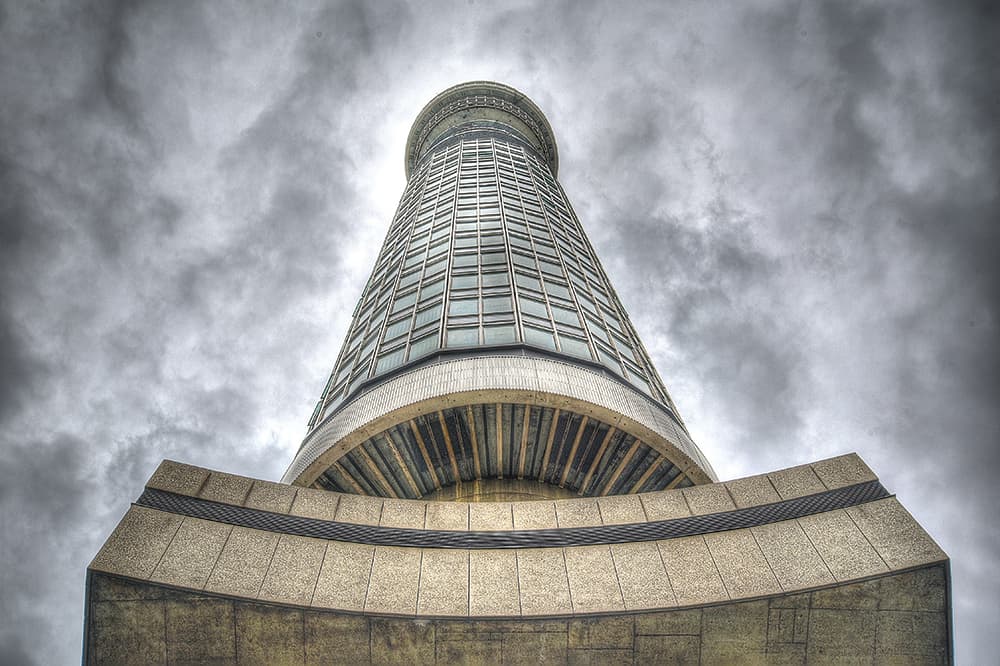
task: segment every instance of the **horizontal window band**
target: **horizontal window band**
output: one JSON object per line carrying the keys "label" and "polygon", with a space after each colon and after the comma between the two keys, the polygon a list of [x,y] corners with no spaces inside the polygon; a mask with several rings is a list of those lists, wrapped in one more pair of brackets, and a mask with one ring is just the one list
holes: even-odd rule
{"label": "horizontal window band", "polygon": [[230,505],[149,488],[136,500],[135,505],[175,514],[277,533],[374,545],[406,547],[464,549],[506,549],[584,546],[660,540],[753,527],[849,507],[889,497],[888,491],[876,480],[775,503],[711,514],[640,523],[550,529],[495,531],[450,531],[383,527],[301,517]]}

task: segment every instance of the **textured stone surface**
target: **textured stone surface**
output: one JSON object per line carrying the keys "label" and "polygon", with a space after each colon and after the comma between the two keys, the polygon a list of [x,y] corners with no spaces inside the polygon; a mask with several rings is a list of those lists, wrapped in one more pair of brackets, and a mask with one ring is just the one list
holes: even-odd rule
{"label": "textured stone surface", "polygon": [[301,664],[305,655],[302,611],[272,606],[241,604],[236,606],[236,647],[237,659],[240,663],[253,664]]}
{"label": "textured stone surface", "polygon": [[847,580],[886,572],[887,568],[884,562],[845,511],[837,510],[830,512],[803,517],[797,521],[821,556],[831,572],[837,580]]}
{"label": "textured stone surface", "polygon": [[520,604],[516,554],[515,550],[475,550],[469,552],[469,613],[474,616],[518,616],[520,612]]}
{"label": "textured stone surface", "polygon": [[588,613],[621,611],[625,608],[609,545],[564,548],[565,559],[574,613]]}
{"label": "textured stone surface", "polygon": [[328,544],[317,581],[312,602],[314,606],[339,608],[350,611],[360,611],[364,609],[375,548],[369,545],[332,541]]}
{"label": "textured stone surface", "polygon": [[809,465],[802,465],[774,472],[768,473],[767,476],[778,493],[785,500],[817,493],[824,492],[826,488]]}
{"label": "textured stone surface", "polygon": [[[218,597],[94,573],[88,594],[86,663],[385,664],[457,663],[462,664],[613,664],[617,663],[788,664],[945,664],[950,658],[945,565],[939,565],[803,593],[689,609],[633,613],[598,614],[566,619],[426,619],[364,615],[278,606],[249,600]],[[421,570],[444,569],[445,560]]]}
{"label": "textured stone surface", "polygon": [[233,528],[229,525],[190,517],[185,517],[152,574],[150,580],[175,586],[199,589],[203,588]]}
{"label": "textured stone surface", "polygon": [[900,569],[946,559],[946,555],[920,527],[894,497],[848,508],[846,512],[891,569]]}
{"label": "textured stone surface", "polygon": [[365,607],[365,612],[378,613],[403,614],[412,615],[416,613],[416,607],[420,568],[421,551],[417,549],[378,546],[375,550]]}
{"label": "textured stone surface", "polygon": [[425,520],[425,528],[429,530],[467,530],[469,525],[469,505],[463,502],[445,503],[440,501],[427,504]]}
{"label": "textured stone surface", "polygon": [[356,495],[342,494],[339,500],[336,513],[336,521],[369,525],[378,525],[381,518],[383,499]]}
{"label": "textured stone surface", "polygon": [[794,590],[831,584],[836,581],[799,524],[795,521],[783,521],[752,528],[752,532],[759,546],[783,590]]}
{"label": "textured stone surface", "polygon": [[137,506],[131,506],[91,564],[90,568],[140,579],[144,579],[150,576],[183,521],[180,516]]}
{"label": "textured stone surface", "polygon": [[688,505],[681,490],[669,490],[652,493],[646,493],[639,495],[642,502],[646,516],[651,521],[667,520],[689,516],[690,512]]}
{"label": "textured stone surface", "polygon": [[705,539],[717,567],[730,597],[734,599],[761,596],[781,592],[780,587],[750,530],[731,531],[706,534]]}
{"label": "textured stone surface", "polygon": [[742,508],[777,502],[782,499],[766,475],[760,475],[724,482],[737,508]]}
{"label": "textured stone surface", "polygon": [[236,658],[235,614],[233,601],[219,599],[198,599],[165,602],[165,636],[167,663],[175,664],[232,663]]}
{"label": "textured stone surface", "polygon": [[335,520],[338,505],[341,494],[308,488],[299,488],[289,513],[298,516],[323,520]]}
{"label": "textured stone surface", "polygon": [[681,491],[691,510],[693,515],[707,514],[728,511],[735,509],[735,505],[723,483],[685,488]]}
{"label": "textured stone surface", "polygon": [[205,586],[206,591],[252,598],[256,597],[266,574],[279,538],[277,534],[250,529],[236,526],[233,529]]}
{"label": "textured stone surface", "polygon": [[853,453],[812,463],[811,467],[827,489],[833,489],[870,481],[878,480],[876,476],[872,471],[856,454]]}
{"label": "textured stone surface", "polygon": [[557,527],[555,505],[548,501],[533,501],[529,502],[513,502],[512,506],[514,529],[518,530],[535,529],[549,529]]}
{"label": "textured stone surface", "polygon": [[297,488],[283,484],[259,480],[255,480],[245,502],[245,506],[256,509],[283,514],[288,512],[292,505],[296,494]]}
{"label": "textured stone surface", "polygon": [[484,531],[507,530],[513,529],[513,524],[511,503],[505,502],[478,502],[469,504],[469,530]]}
{"label": "textured stone surface", "polygon": [[712,603],[725,600],[729,598],[710,552],[702,535],[676,539],[665,540],[657,542],[660,553],[679,605],[691,605],[701,603]]}
{"label": "textured stone surface", "polygon": [[299,605],[310,605],[317,580],[327,547],[327,541],[290,535],[281,535],[273,556],[258,597],[263,600]]}
{"label": "textured stone surface", "polygon": [[522,615],[560,615],[573,613],[563,549],[529,549],[516,551],[517,568],[519,580],[520,602]]}
{"label": "textured stone surface", "polygon": [[245,477],[213,471],[209,476],[197,496],[203,499],[240,506],[244,504],[253,484],[253,479]]}
{"label": "textured stone surface", "polygon": [[598,499],[598,505],[603,524],[607,525],[616,524],[641,523],[647,521],[640,498],[635,495],[620,495],[618,496],[602,497]]}
{"label": "textured stone surface", "polygon": [[420,567],[419,588],[417,602],[417,613],[424,615],[443,615],[466,616],[469,612],[469,552],[464,550],[428,549],[423,552]]}
{"label": "textured stone surface", "polygon": [[558,525],[561,528],[602,525],[600,510],[596,499],[586,498],[570,500],[558,500],[554,502],[556,510]]}
{"label": "textured stone surface", "polygon": [[611,545],[613,559],[626,609],[635,610],[675,606],[676,600],[655,542],[641,542],[639,543],[615,544]]}
{"label": "textured stone surface", "polygon": [[147,487],[179,494],[192,496],[196,495],[209,475],[209,470],[169,460],[163,460],[146,484]]}
{"label": "textured stone surface", "polygon": [[417,501],[393,499],[386,499],[383,504],[381,513],[380,524],[386,527],[391,527],[415,529],[423,529],[425,521],[426,503]]}

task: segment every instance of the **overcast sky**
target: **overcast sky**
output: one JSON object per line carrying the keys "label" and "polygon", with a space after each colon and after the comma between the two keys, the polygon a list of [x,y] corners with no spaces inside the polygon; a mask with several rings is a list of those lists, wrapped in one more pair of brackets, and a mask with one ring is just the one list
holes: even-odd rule
{"label": "overcast sky", "polygon": [[616,3],[399,3],[385,1],[323,4],[11,2],[0,9],[0,663],[79,663],[85,567],[163,457],[276,481],[290,461],[346,332],[349,318],[404,186],[403,149],[410,123],[433,94],[467,79],[494,79],[522,89],[547,113],[561,150],[560,179],[695,438],[722,478],[735,478],[856,450],[952,558],[957,657],[966,664],[995,658],[1000,540],[998,302],[998,16],[958,2]]}

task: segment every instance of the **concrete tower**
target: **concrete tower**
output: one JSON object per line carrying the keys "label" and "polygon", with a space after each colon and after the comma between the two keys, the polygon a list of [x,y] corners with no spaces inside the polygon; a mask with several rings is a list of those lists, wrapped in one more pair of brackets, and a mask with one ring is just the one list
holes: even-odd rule
{"label": "concrete tower", "polygon": [[613,664],[682,663],[948,663],[951,659],[949,559],[855,454],[720,483],[694,443],[624,311],[558,182],[558,156],[552,130],[541,111],[521,93],[503,84],[476,81],[449,88],[419,113],[406,145],[407,187],[304,440],[280,484],[164,460],[87,569],[84,663]]}
{"label": "concrete tower", "polygon": [[420,113],[409,134],[406,150],[407,185],[337,362],[309,424],[310,430],[283,481],[337,491],[389,497],[542,497],[625,494],[715,481],[714,473],[690,437],[556,178],[558,160],[555,138],[542,112],[520,92],[498,83],[476,82],[455,86],[435,97]]}

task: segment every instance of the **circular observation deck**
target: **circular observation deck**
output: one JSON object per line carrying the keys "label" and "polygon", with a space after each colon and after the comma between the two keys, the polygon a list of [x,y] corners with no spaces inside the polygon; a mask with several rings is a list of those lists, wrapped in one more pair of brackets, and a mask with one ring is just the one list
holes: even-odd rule
{"label": "circular observation deck", "polygon": [[558,174],[558,154],[553,131],[542,111],[525,95],[512,87],[500,83],[485,81],[475,81],[460,84],[447,89],[433,98],[419,113],[408,135],[405,154],[405,170],[408,179],[418,161],[442,135],[464,123],[479,121],[491,121],[505,124],[524,137],[546,161],[554,178]]}

